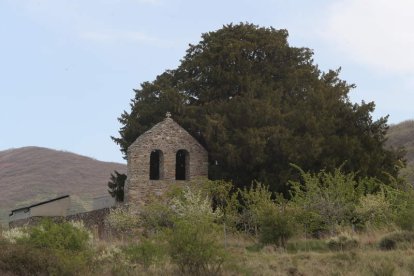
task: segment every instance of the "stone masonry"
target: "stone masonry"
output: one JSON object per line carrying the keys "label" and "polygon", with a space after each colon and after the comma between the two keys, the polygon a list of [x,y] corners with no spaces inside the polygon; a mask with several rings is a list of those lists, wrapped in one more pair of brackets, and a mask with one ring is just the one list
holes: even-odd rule
{"label": "stone masonry", "polygon": [[[125,193],[125,200],[127,204],[134,205],[138,207],[144,205],[152,195],[160,195],[167,190],[172,183],[183,184],[189,180],[208,177],[208,153],[194,138],[171,118],[168,112],[166,118],[162,121],[140,136],[136,140],[128,149],[127,154],[128,160],[127,177]],[[159,179],[155,180],[150,180],[150,160],[152,152],[159,152]],[[177,151],[185,152],[185,180],[176,180],[176,162],[179,162],[177,156]]]}

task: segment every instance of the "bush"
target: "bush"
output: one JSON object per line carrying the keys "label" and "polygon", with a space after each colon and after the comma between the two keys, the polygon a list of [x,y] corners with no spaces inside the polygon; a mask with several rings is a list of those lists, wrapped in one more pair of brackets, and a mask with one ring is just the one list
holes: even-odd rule
{"label": "bush", "polygon": [[385,237],[381,239],[379,243],[379,248],[383,250],[394,250],[396,248],[397,244],[398,243],[394,240],[388,237]]}
{"label": "bush", "polygon": [[168,234],[168,238],[167,238],[171,259],[179,268],[182,273],[187,273],[193,275],[206,274],[210,273],[215,274],[221,269],[221,266],[224,261],[224,251],[218,240],[219,233],[214,224],[200,221],[181,220],[176,222],[173,229]]}
{"label": "bush", "polygon": [[2,244],[0,250],[0,273],[10,273],[13,275],[82,275],[88,268],[88,264],[90,260],[90,256],[82,252],[60,251],[48,248],[38,248],[28,244],[19,243],[15,244],[8,244]]}
{"label": "bush", "polygon": [[327,241],[327,245],[330,250],[339,251],[348,250],[352,249],[357,248],[359,244],[358,240],[357,240],[351,236],[344,234],[336,237],[332,238]]}
{"label": "bush", "polygon": [[259,217],[259,226],[260,224],[259,238],[260,242],[264,244],[270,244],[286,248],[287,240],[293,235],[294,229],[292,222],[289,215],[285,212],[282,212],[274,203],[270,203],[267,207],[263,208]]}
{"label": "bush", "polygon": [[259,182],[253,182],[249,189],[245,188],[243,190],[239,190],[239,192],[242,204],[242,209],[240,217],[240,222],[246,233],[258,235],[260,226],[260,217],[263,210],[274,203],[271,198],[273,194],[269,191],[269,187],[264,185]]}
{"label": "bush", "polygon": [[0,256],[0,271],[5,271],[19,275],[42,275],[46,274],[59,275],[70,275],[79,274],[87,269],[92,256],[88,246],[91,239],[91,233],[84,228],[82,223],[65,222],[61,223],[55,223],[50,220],[43,220],[36,226],[25,228],[17,228],[6,231],[3,234],[7,242],[1,245]]}
{"label": "bush", "polygon": [[376,194],[368,194],[360,198],[358,203],[356,207],[356,214],[358,218],[364,225],[368,225],[372,227],[376,227],[379,228],[386,225],[392,221],[392,213],[391,206],[385,195],[385,191],[381,191]]}
{"label": "bush", "polygon": [[164,251],[162,247],[156,241],[147,239],[143,239],[139,244],[133,244],[123,248],[123,252],[128,259],[130,263],[142,265],[146,270],[152,265],[159,263],[163,260],[165,256]]}
{"label": "bush", "polygon": [[159,201],[154,201],[144,207],[140,213],[140,224],[143,228],[146,235],[155,234],[159,232],[164,228],[170,228],[173,226],[174,214],[170,207],[163,203],[157,202]]}
{"label": "bush", "polygon": [[218,210],[214,212],[211,206],[211,201],[206,198],[202,197],[201,193],[193,193],[190,189],[186,189],[181,197],[172,200],[173,209],[176,214],[173,229],[166,229],[166,238],[171,259],[179,268],[182,273],[197,274],[195,275],[212,273],[217,274],[224,260],[224,251],[223,247],[219,242],[220,234],[218,225],[213,222],[222,216]]}
{"label": "bush", "polygon": [[383,250],[391,250],[395,249],[399,246],[404,245],[402,244],[408,245],[406,244],[411,245],[414,241],[414,232],[405,231],[401,231],[399,232],[395,232],[387,235],[382,238],[379,243],[379,248]]}
{"label": "bush", "polygon": [[139,222],[138,215],[133,213],[129,208],[125,207],[119,207],[117,208],[111,209],[109,214],[106,218],[105,223],[111,230],[115,230],[116,233],[122,235],[128,234],[130,233],[139,227]]}
{"label": "bush", "polygon": [[350,224],[354,218],[355,206],[358,201],[360,194],[359,190],[354,188],[358,186],[354,173],[343,173],[340,168],[336,169],[332,172],[327,172],[323,170],[318,173],[306,173],[298,167],[295,167],[301,172],[302,182],[296,181],[291,181],[291,200],[290,205],[294,207],[297,211],[298,216],[296,218],[299,223],[306,226],[307,230],[314,236],[320,236],[319,230],[329,230],[331,234],[335,232],[337,225],[344,224]]}
{"label": "bush", "polygon": [[87,250],[92,237],[90,233],[80,224],[71,223],[69,222],[55,223],[50,220],[44,220],[38,225],[27,229],[28,236],[21,238],[21,241],[38,248],[47,248],[51,249],[75,251],[78,252]]}
{"label": "bush", "polygon": [[29,236],[28,232],[27,234],[27,229],[22,227],[15,227],[17,228],[12,228],[8,230],[2,232],[1,238],[13,244],[14,244],[19,240],[23,239],[24,238],[28,238]]}

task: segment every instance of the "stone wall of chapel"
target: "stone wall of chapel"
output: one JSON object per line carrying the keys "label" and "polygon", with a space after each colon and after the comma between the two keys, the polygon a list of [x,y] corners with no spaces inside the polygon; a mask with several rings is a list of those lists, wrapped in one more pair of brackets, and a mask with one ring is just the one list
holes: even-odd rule
{"label": "stone wall of chapel", "polygon": [[[184,184],[187,180],[175,180],[176,158],[177,151],[183,149],[189,153],[189,180],[208,177],[208,155],[206,150],[189,134],[171,119],[168,118],[163,121],[137,139],[128,150],[128,176],[126,186],[126,202],[131,205],[144,205],[152,195],[160,195],[167,190],[172,183]],[[150,168],[150,155],[153,150],[161,150],[163,155],[163,179],[157,180],[149,180]]]}

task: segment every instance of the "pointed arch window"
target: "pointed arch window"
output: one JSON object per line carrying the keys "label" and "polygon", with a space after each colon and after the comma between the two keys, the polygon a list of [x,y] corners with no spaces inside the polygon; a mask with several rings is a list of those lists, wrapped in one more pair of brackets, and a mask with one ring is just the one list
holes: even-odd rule
{"label": "pointed arch window", "polygon": [[157,150],[152,150],[150,156],[150,162],[149,179],[152,180],[158,180],[163,179],[164,175],[164,170],[163,166],[164,160],[163,153],[161,150],[155,149]]}

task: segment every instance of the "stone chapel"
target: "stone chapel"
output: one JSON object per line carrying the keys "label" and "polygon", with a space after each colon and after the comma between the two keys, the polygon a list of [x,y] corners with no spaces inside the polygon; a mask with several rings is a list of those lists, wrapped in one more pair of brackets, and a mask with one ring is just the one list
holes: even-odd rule
{"label": "stone chapel", "polygon": [[168,111],[165,119],[157,124],[137,138],[127,150],[127,176],[125,194],[125,200],[127,204],[141,206],[145,204],[148,198],[152,195],[159,195],[166,191],[171,184],[175,183],[179,183],[198,178],[208,178],[208,152],[192,136],[171,118],[171,114]]}

